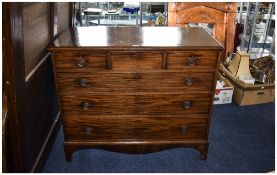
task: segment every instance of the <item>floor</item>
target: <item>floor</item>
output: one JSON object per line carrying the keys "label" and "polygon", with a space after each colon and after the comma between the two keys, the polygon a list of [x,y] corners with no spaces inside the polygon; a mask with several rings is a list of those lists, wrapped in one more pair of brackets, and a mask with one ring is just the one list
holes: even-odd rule
{"label": "floor", "polygon": [[180,148],[162,151],[155,153],[137,155],[117,153],[101,150],[91,149],[80,150],[73,153],[72,162],[66,162],[63,150],[63,134],[61,129],[53,146],[51,153],[45,166],[43,172],[48,173],[52,172],[59,173],[143,173],[261,173],[275,171],[275,103],[268,103],[266,104],[255,105],[240,107],[236,104],[216,105],[214,108],[209,136],[210,146],[207,160],[200,160],[198,151],[188,148]]}

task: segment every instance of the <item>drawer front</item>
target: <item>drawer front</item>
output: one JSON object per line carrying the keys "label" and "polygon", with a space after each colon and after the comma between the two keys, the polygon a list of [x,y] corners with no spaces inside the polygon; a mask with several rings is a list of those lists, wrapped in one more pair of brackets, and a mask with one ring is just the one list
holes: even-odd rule
{"label": "drawer front", "polygon": [[106,53],[58,53],[59,54],[54,54],[56,70],[58,72],[64,72],[62,71],[68,72],[72,71],[73,72],[79,72],[86,71],[101,70],[106,69],[106,57],[107,57]]}
{"label": "drawer front", "polygon": [[177,114],[200,113],[208,113],[210,106],[210,94],[191,94],[187,95],[179,94],[162,94],[128,95],[116,95],[114,94],[96,95],[81,94],[77,96],[61,96],[62,106],[63,104],[63,110],[68,112],[80,114],[106,115],[111,114],[124,114],[128,115],[137,114],[137,115],[142,114],[150,115]]}
{"label": "drawer front", "polygon": [[112,69],[114,70],[121,69],[134,69],[153,70],[157,70],[161,69],[162,65],[162,52],[111,52]]}
{"label": "drawer front", "polygon": [[188,90],[211,91],[213,86],[214,73],[202,73],[180,72],[154,72],[150,73],[96,73],[88,74],[82,73],[78,74],[70,73],[58,73],[57,75],[58,79],[57,80],[59,88],[61,92],[67,92],[71,93],[78,92],[88,93],[93,92],[147,92],[168,91],[172,91],[177,90],[181,91]]}
{"label": "drawer front", "polygon": [[65,139],[68,140],[97,140],[111,140],[122,139],[131,140],[150,139],[154,139],[163,140],[166,138],[167,140],[186,139],[204,139],[206,135],[207,127],[207,118],[190,118],[172,117],[168,118],[164,117],[121,117],[119,116],[115,118],[108,116],[77,116],[71,115],[65,117],[64,122]]}
{"label": "drawer front", "polygon": [[205,51],[182,51],[178,52],[168,52],[167,68],[170,69],[185,69],[183,68],[189,69],[187,68],[194,69],[204,69],[215,70],[217,65],[217,52]]}

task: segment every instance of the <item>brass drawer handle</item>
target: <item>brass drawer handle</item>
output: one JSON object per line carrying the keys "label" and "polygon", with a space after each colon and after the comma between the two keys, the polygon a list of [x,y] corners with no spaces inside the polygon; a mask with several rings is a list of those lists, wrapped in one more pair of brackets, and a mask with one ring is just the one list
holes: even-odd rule
{"label": "brass drawer handle", "polygon": [[187,65],[192,66],[196,65],[197,63],[197,59],[193,56],[195,55],[191,55],[190,59],[189,57],[187,61]]}
{"label": "brass drawer handle", "polygon": [[187,86],[191,86],[193,83],[193,78],[191,77],[189,77],[185,79],[185,83]]}
{"label": "brass drawer handle", "polygon": [[86,62],[84,58],[80,55],[80,56],[81,57],[77,58],[76,65],[81,68],[85,66],[86,64]]}
{"label": "brass drawer handle", "polygon": [[140,54],[139,53],[135,53],[132,55],[134,59],[139,59],[140,58]]}
{"label": "brass drawer handle", "polygon": [[93,106],[88,102],[83,102],[82,101],[81,106],[84,110],[87,110]]}
{"label": "brass drawer handle", "polygon": [[189,132],[189,127],[185,125],[181,126],[181,131],[182,133],[186,133]]}
{"label": "brass drawer handle", "polygon": [[192,102],[190,101],[184,101],[183,104],[183,108],[188,109],[192,107]]}
{"label": "brass drawer handle", "polygon": [[90,135],[92,133],[93,129],[90,127],[85,127],[84,131],[85,129],[85,134]]}
{"label": "brass drawer handle", "polygon": [[87,85],[87,80],[83,78],[80,78],[79,81],[79,85],[82,87],[86,87]]}
{"label": "brass drawer handle", "polygon": [[139,73],[135,73],[134,76],[135,81],[136,80],[140,79],[140,77]]}

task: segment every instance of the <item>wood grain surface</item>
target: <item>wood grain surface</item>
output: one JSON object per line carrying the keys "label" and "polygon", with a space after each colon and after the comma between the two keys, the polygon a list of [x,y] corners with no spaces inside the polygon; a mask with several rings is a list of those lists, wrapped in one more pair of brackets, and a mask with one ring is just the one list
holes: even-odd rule
{"label": "wood grain surface", "polygon": [[223,46],[218,42],[202,28],[200,27],[191,28],[187,27],[78,27],[74,28],[71,28],[66,31],[57,38],[52,44],[49,48],[49,50],[54,51],[56,50],[63,51],[61,50],[82,51],[85,49],[89,50],[93,49],[100,50],[98,49],[107,50],[114,50],[121,51],[125,50],[129,51],[139,49],[145,51],[149,49],[166,50],[172,49],[176,50],[181,49],[191,49],[218,50],[222,50]]}
{"label": "wood grain surface", "polygon": [[224,52],[221,59],[223,61],[225,60],[228,54],[233,52],[234,48],[234,43],[236,20],[236,16],[238,2],[235,2],[180,2],[169,2],[168,5],[168,26],[177,26],[181,27],[188,26],[189,23],[207,23],[213,25],[213,28],[211,32],[215,39],[219,41],[225,48]]}
{"label": "wood grain surface", "polygon": [[122,28],[104,27],[92,28],[73,28],[66,31],[58,38],[49,49],[52,53],[55,71],[56,84],[59,94],[64,127],[65,141],[64,147],[67,160],[71,160],[72,152],[77,149],[88,148],[98,148],[129,153],[140,153],[156,151],[176,147],[193,147],[200,151],[201,159],[207,159],[208,143],[208,130],[212,108],[213,92],[219,57],[222,46],[202,29],[181,28],[175,27],[159,28],[159,32],[164,34],[170,33],[169,37],[158,37],[157,28],[134,28],[130,27]]}
{"label": "wood grain surface", "polygon": [[161,69],[162,67],[162,52],[111,52],[112,68],[112,69],[116,70],[121,69],[147,69],[145,70]]}
{"label": "wood grain surface", "polygon": [[226,12],[237,13],[236,3],[232,2],[215,2],[191,2],[187,3],[177,2],[170,2],[169,5],[169,11],[175,11],[173,10],[179,11],[184,9],[188,9],[196,7],[203,6],[218,10]]}
{"label": "wood grain surface", "polygon": [[[179,52],[168,52],[167,68],[170,69],[204,69],[215,70],[217,63],[217,52],[207,51],[181,51]],[[188,59],[192,57],[193,57],[197,60],[196,61],[195,65],[192,66],[188,65]]]}
{"label": "wood grain surface", "polygon": [[[78,73],[78,71],[87,70],[94,71],[92,70],[106,69],[106,53],[72,53],[59,53],[54,55],[55,59],[55,66],[57,69],[58,72],[61,69],[66,69],[67,72],[76,70]],[[83,67],[78,67],[78,61],[83,60],[84,60],[84,64]]]}
{"label": "wood grain surface", "polygon": [[[209,111],[210,94],[153,94],[125,95],[111,94],[85,95],[81,94],[77,96],[69,95],[65,96],[61,96],[61,101],[63,104],[63,110],[69,112],[80,114],[92,115],[125,114],[152,114],[156,115],[165,114],[176,114],[199,113],[208,113]],[[188,110],[183,107],[185,101],[191,101],[192,105]],[[83,109],[83,103],[89,103],[90,106],[87,110]]]}
{"label": "wood grain surface", "polygon": [[24,39],[23,37],[24,47],[25,70],[25,75],[28,75],[35,67],[46,53],[47,51],[47,47],[50,41],[50,29],[49,31],[50,25],[49,26],[50,16],[50,7],[49,3],[44,2],[46,3],[24,3],[23,12],[23,31]]}
{"label": "wood grain surface", "polygon": [[[83,93],[85,94],[101,92],[161,92],[180,91],[182,92],[187,90],[192,91],[205,91],[210,92],[213,85],[212,81],[214,77],[214,72],[198,73],[182,71],[161,71],[143,72],[139,71],[129,72],[114,72],[106,71],[104,72],[99,72],[91,74],[83,73],[66,73],[62,72],[57,74],[60,93],[64,95],[69,94]],[[192,80],[191,84],[188,83],[189,79]]]}
{"label": "wood grain surface", "polygon": [[187,139],[204,139],[207,119],[203,118],[187,118],[173,117],[168,118],[162,117],[133,117],[98,117],[96,116],[92,118],[89,116],[78,116],[70,115],[66,116],[64,122],[66,126],[64,130],[67,134],[66,136],[66,140],[91,140],[95,141],[100,140],[107,140],[107,139],[111,141],[119,139],[130,140],[134,141],[144,139],[153,139],[164,140],[166,137],[168,141],[169,140],[180,139],[178,140]]}

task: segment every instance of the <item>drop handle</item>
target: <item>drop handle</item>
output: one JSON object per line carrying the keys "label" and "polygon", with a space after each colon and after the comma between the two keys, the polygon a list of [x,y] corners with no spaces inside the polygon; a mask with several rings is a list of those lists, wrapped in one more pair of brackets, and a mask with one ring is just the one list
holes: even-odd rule
{"label": "drop handle", "polygon": [[192,102],[190,101],[184,101],[183,104],[183,108],[188,109],[192,107]]}
{"label": "drop handle", "polygon": [[76,62],[77,66],[81,68],[85,66],[86,64],[86,63],[85,59],[81,56],[79,58],[78,57]]}
{"label": "drop handle", "polygon": [[135,73],[134,76],[135,81],[136,80],[140,79],[140,77],[139,73]]}
{"label": "drop handle", "polygon": [[81,106],[84,110],[87,110],[93,106],[88,102],[83,102],[82,101]]}
{"label": "drop handle", "polygon": [[86,132],[84,133],[88,135],[92,133],[93,129],[90,127],[85,127],[84,130]]}
{"label": "drop handle", "polygon": [[189,132],[189,127],[185,125],[182,125],[184,126],[180,126],[182,127],[180,128],[182,133],[186,133]]}
{"label": "drop handle", "polygon": [[79,85],[82,87],[86,87],[87,85],[87,80],[83,78],[80,78],[79,81]]}
{"label": "drop handle", "polygon": [[191,57],[189,57],[187,61],[187,65],[192,66],[196,65],[197,64],[197,60],[194,56],[193,54]]}
{"label": "drop handle", "polygon": [[138,53],[134,53],[133,56],[134,59],[139,59],[139,54]]}
{"label": "drop handle", "polygon": [[189,77],[185,79],[185,83],[187,86],[191,86],[193,83],[193,78],[191,77]]}

